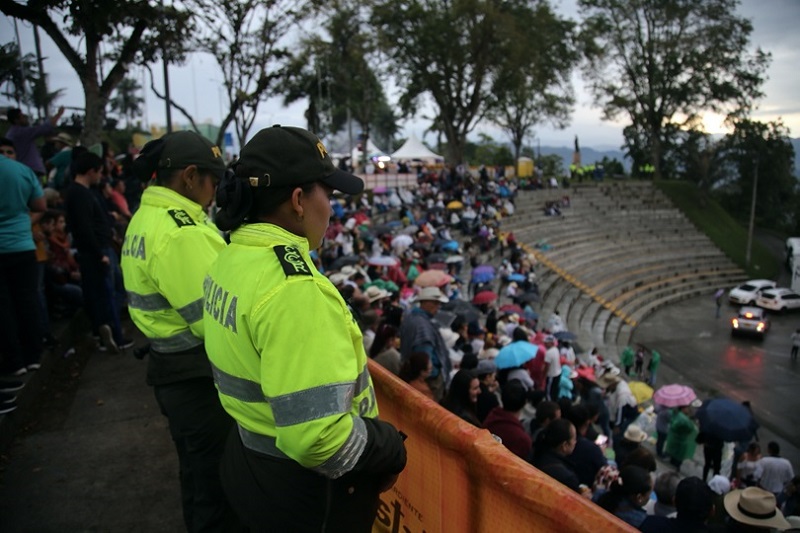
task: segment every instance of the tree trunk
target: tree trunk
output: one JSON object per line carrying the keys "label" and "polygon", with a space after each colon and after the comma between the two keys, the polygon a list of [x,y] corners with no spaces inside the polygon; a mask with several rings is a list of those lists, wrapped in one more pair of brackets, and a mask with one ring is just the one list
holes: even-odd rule
{"label": "tree trunk", "polygon": [[84,89],[85,101],[85,112],[84,127],[81,138],[81,144],[88,147],[101,141],[101,133],[105,124],[106,116],[106,109],[108,101],[108,96],[102,96],[95,77],[96,76],[92,75],[90,77],[86,77],[82,80]]}

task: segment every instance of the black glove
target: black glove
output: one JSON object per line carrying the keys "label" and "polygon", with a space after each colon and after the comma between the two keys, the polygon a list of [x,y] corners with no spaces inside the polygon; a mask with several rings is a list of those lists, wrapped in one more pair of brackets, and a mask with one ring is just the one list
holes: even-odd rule
{"label": "black glove", "polygon": [[367,429],[368,439],[364,451],[352,471],[356,472],[378,474],[399,474],[405,467],[407,459],[404,438],[398,430],[391,424],[377,419],[363,417]]}

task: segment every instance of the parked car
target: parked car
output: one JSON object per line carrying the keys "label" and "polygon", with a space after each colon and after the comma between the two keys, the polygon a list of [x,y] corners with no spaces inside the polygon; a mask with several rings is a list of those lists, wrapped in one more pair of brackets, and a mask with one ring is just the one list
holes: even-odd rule
{"label": "parked car", "polygon": [[729,300],[732,304],[741,305],[753,305],[761,291],[767,288],[773,288],[777,285],[774,281],[762,279],[754,279],[746,282],[732,289],[729,293]]}
{"label": "parked car", "polygon": [[731,335],[734,336],[741,334],[746,334],[756,336],[762,339],[769,328],[769,323],[765,315],[764,310],[757,307],[751,307],[745,306],[740,309],[738,315],[731,320]]}
{"label": "parked car", "polygon": [[800,294],[788,288],[774,288],[763,290],[756,300],[756,305],[763,308],[778,311],[794,310],[800,308]]}

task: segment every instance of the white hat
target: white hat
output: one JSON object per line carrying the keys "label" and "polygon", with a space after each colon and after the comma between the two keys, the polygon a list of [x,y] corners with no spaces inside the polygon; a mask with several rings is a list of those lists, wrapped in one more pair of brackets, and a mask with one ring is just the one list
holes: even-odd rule
{"label": "white hat", "polygon": [[721,475],[714,475],[708,484],[712,491],[719,495],[724,495],[731,491],[731,484],[730,480],[726,477]]}
{"label": "white hat", "polygon": [[330,275],[329,278],[331,282],[334,286],[338,286],[344,283],[349,278],[343,274],[339,272],[337,272]]}
{"label": "white hat", "polygon": [[450,300],[436,287],[425,287],[420,290],[418,295],[416,296],[415,301],[437,301],[441,303],[446,303]]}
{"label": "white hat", "polygon": [[777,508],[776,498],[773,494],[763,489],[755,487],[749,487],[742,490],[736,490],[725,495],[724,502],[725,509],[733,520],[744,524],[753,525],[765,528],[775,528],[781,530],[789,529],[791,525]]}
{"label": "white hat", "polygon": [[340,269],[340,273],[346,277],[349,278],[358,273],[358,269],[357,269],[353,266],[349,265],[345,265]]}
{"label": "white hat", "polygon": [[374,285],[367,288],[364,294],[369,300],[370,304],[376,301],[390,296],[389,292],[377,286]]}
{"label": "white hat", "polygon": [[630,424],[627,428],[623,435],[624,439],[633,442],[640,443],[644,442],[647,438],[647,433],[641,429],[638,425]]}
{"label": "white hat", "polygon": [[440,328],[439,331],[448,348],[453,348],[456,342],[459,338],[459,334],[455,332],[448,328]]}

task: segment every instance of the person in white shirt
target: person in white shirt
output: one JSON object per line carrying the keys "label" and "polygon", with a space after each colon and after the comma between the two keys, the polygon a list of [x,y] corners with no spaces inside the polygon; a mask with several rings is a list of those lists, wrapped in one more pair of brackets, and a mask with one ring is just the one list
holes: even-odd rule
{"label": "person in white shirt", "polygon": [[784,487],[794,476],[792,465],[787,459],[780,457],[780,448],[777,442],[772,441],[768,443],[767,449],[769,455],[760,459],[759,464],[761,471],[761,475],[758,483],[760,487],[778,496],[783,491]]}
{"label": "person in white shirt", "polygon": [[544,342],[546,349],[544,359],[546,382],[546,386],[545,390],[547,400],[553,401],[557,401],[559,396],[560,390],[561,367],[560,360],[560,354],[556,344],[555,336],[549,335],[545,337]]}

